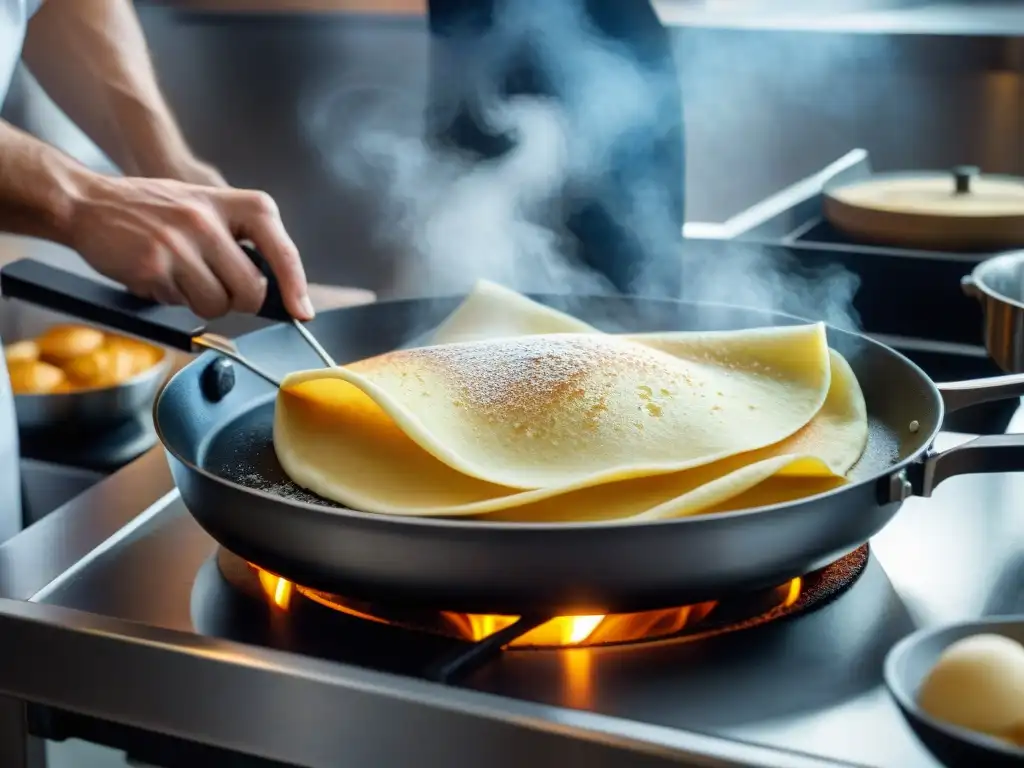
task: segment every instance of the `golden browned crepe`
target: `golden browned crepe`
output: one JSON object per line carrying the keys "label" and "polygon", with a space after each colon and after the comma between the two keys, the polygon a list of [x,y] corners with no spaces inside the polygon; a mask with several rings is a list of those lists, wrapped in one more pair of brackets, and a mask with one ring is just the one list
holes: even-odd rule
{"label": "golden browned crepe", "polygon": [[[330,401],[356,389],[369,398],[409,437],[431,455],[465,475],[510,488],[529,489],[595,483],[681,470],[775,443],[799,430],[820,409],[829,388],[830,368],[823,327],[812,325],[715,335],[713,342],[700,335],[674,337],[662,350],[606,334],[560,334],[469,342],[401,351],[338,368],[291,374],[283,383],[283,391]],[[355,446],[356,435],[338,436],[338,452]],[[282,400],[284,416],[291,400]],[[281,434],[288,448],[288,430]]]}
{"label": "golden browned crepe", "polygon": [[[774,503],[835,488],[858,459],[866,441],[866,416],[864,402],[849,365],[836,353],[831,354],[832,382],[825,405],[794,435],[774,445],[679,472],[594,484],[580,483],[523,491],[481,481],[443,464],[413,442],[374,402],[355,389],[351,399],[330,399],[289,394],[283,397],[288,411],[275,425],[275,445],[284,429],[297,436],[282,464],[291,477],[314,492],[361,510],[400,515],[450,517],[487,515],[487,519],[526,522],[658,519],[696,514],[744,496],[746,508]],[[337,435],[358,436],[356,450],[340,452]]]}
{"label": "golden browned crepe", "polygon": [[821,324],[723,333],[673,333],[612,337],[505,289],[483,283],[439,329],[434,340],[471,340],[394,353],[338,369],[302,372],[287,378],[278,401],[274,440],[279,462],[297,484],[353,508],[389,514],[444,516],[487,515],[489,519],[546,521],[657,518],[694,514],[767,489],[765,504],[836,487],[860,456],[867,439],[866,407],[854,374],[842,356],[828,350]]}

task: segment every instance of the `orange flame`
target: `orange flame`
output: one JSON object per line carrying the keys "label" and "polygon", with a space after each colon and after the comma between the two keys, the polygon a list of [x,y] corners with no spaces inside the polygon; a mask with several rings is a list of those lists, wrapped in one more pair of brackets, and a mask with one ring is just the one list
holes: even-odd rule
{"label": "orange flame", "polygon": [[[572,646],[584,644],[607,617],[603,615],[559,617],[538,626],[512,642],[510,646],[527,647],[553,647]],[[442,615],[459,629],[459,634],[468,640],[479,641],[501,630],[517,621],[519,617],[509,616],[458,614],[445,612]]]}
{"label": "orange flame", "polygon": [[261,569],[257,569],[261,585],[264,591],[273,604],[286,611],[289,608],[293,591],[293,586],[291,582],[283,578]]}
{"label": "orange flame", "polygon": [[788,585],[786,596],[781,606],[783,608],[788,608],[794,605],[799,598],[802,590],[802,579],[798,577],[791,580]]}
{"label": "orange flame", "polygon": [[[670,637],[683,631],[687,626],[702,620],[718,605],[712,601],[684,607],[627,614],[593,615],[558,617],[536,627],[510,643],[512,648],[554,648],[581,647]],[[365,612],[327,594],[305,588],[255,566],[250,566],[257,572],[262,589],[270,603],[287,612],[295,591],[327,607],[356,617],[381,623],[392,623],[386,619]],[[520,617],[497,615],[482,615],[442,612],[441,617],[459,638],[470,641],[479,641],[513,624]],[[777,589],[781,599],[770,615],[794,605],[801,595],[802,579],[796,578]]]}

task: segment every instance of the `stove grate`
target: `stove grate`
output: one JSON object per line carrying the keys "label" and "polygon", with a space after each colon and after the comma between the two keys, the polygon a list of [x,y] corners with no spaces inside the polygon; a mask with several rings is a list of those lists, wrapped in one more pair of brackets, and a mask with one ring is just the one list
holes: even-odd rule
{"label": "stove grate", "polygon": [[438,661],[428,664],[424,672],[424,677],[434,682],[452,684],[488,663],[508,645],[554,618],[547,616],[521,616],[512,624],[480,640],[445,653]]}

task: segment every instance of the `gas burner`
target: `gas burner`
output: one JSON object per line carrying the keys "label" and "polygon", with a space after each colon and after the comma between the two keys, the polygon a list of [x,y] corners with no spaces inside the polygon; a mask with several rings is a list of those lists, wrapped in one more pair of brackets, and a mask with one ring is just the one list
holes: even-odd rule
{"label": "gas burner", "polygon": [[514,616],[469,614],[367,603],[300,586],[220,549],[216,558],[219,571],[231,585],[254,600],[262,601],[281,611],[294,611],[297,599],[362,620],[504,650],[529,650],[634,645],[656,642],[681,642],[739,631],[806,613],[827,603],[855,582],[868,561],[867,544],[828,566],[774,588],[697,604],[635,613],[556,617],[537,620]]}

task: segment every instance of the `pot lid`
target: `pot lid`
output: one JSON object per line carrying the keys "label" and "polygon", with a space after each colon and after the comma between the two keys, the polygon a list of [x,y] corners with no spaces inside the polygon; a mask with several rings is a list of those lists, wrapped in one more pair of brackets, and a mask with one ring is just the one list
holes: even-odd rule
{"label": "pot lid", "polygon": [[828,193],[845,204],[889,212],[943,217],[982,216],[987,217],[1024,216],[1024,179],[1009,176],[982,175],[976,167],[961,166],[948,173],[905,173],[877,175],[861,181],[835,186]]}
{"label": "pot lid", "polygon": [[838,228],[855,238],[899,245],[952,250],[1018,247],[1024,245],[1024,178],[1000,175],[984,175],[974,166],[959,166],[948,172],[880,174],[859,180],[828,185],[825,190],[824,210],[827,218]]}

